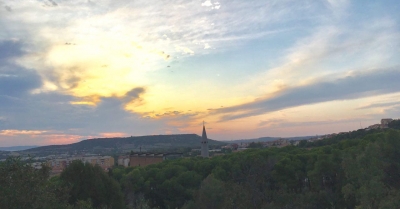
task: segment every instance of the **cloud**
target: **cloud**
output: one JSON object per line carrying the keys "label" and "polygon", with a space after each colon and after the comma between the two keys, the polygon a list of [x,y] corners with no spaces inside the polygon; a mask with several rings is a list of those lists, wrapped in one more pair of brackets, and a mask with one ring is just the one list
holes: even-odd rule
{"label": "cloud", "polygon": [[[57,2],[53,0],[37,2],[33,1],[17,2],[10,2],[14,15],[0,13],[0,18],[4,19],[1,25],[0,38],[12,36],[15,40],[24,40],[26,54],[13,58],[15,63],[26,68],[35,69],[41,77],[43,85],[35,93],[54,91],[78,98],[72,104],[98,105],[102,98],[122,97],[132,89],[141,86],[149,86],[153,83],[147,76],[154,71],[163,69],[167,62],[171,62],[191,56],[208,54],[212,45],[212,52],[219,52],[258,38],[287,31],[287,27],[284,23],[291,22],[293,13],[312,15],[327,9],[312,5],[305,6],[293,0],[271,3],[256,1],[235,1],[230,3],[223,1],[204,1],[203,6],[197,1],[184,1],[176,0],[154,4],[144,0],[134,1],[117,1],[83,2],[76,0]],[[206,41],[212,41],[211,45]]]}
{"label": "cloud", "polygon": [[6,136],[10,136],[25,135],[39,135],[45,133],[46,133],[46,131],[36,130],[1,130],[0,133],[0,135]]}
{"label": "cloud", "polygon": [[51,5],[54,6],[58,6],[58,5],[55,1],[51,0],[48,0]]}
{"label": "cloud", "polygon": [[210,7],[212,9],[219,9],[221,6],[219,2],[214,2],[214,3],[209,0],[207,0],[201,4],[201,6],[206,7]]}
{"label": "cloud", "polygon": [[[393,58],[395,50],[392,46],[399,44],[398,32],[393,30],[391,25],[380,24],[379,26],[365,25],[359,26],[356,30],[343,25],[337,26],[331,25],[319,27],[309,36],[299,39],[295,45],[288,49],[282,64],[277,67],[268,70],[265,77],[269,80],[278,78],[282,79],[287,83],[299,83],[328,73],[341,71],[345,72],[352,68],[367,67],[381,67],[384,62],[390,63],[391,58]],[[388,20],[381,20],[382,23]]]}
{"label": "cloud", "polygon": [[78,100],[74,101],[69,102],[74,105],[83,105],[96,106],[100,101],[101,103],[101,97],[97,95],[94,95],[90,96],[77,98],[77,99]]}
{"label": "cloud", "polygon": [[145,93],[145,88],[141,87],[136,87],[138,88],[135,88],[131,90],[125,94],[124,99],[125,99],[129,101],[134,100],[140,97],[141,94]]}
{"label": "cloud", "polygon": [[21,56],[26,53],[22,51],[22,43],[18,41],[10,40],[5,40],[1,41],[0,39],[0,62],[4,62],[11,58]]}
{"label": "cloud", "polygon": [[[29,93],[32,89],[38,88],[42,85],[41,78],[33,71],[20,68],[16,66],[10,66],[4,67],[0,67],[0,95],[15,96]],[[11,67],[14,67],[14,69],[10,70]]]}
{"label": "cloud", "polygon": [[350,75],[340,77],[335,79],[323,78],[316,82],[301,86],[291,87],[287,88],[267,97],[258,99],[252,102],[230,107],[217,109],[211,111],[211,114],[216,114],[221,115],[221,121],[231,120],[253,116],[288,108],[310,104],[332,101],[339,100],[346,100],[392,93],[400,91],[400,84],[399,80],[400,71],[397,66],[396,68],[384,69],[378,69],[366,72],[362,71],[355,72]]}
{"label": "cloud", "polygon": [[[2,130],[0,133],[0,142],[6,146],[27,145],[32,145],[41,146],[50,144],[54,145],[63,144],[68,144],[76,142],[80,140],[84,139],[84,137],[79,135],[67,134],[58,133],[57,131],[30,130]],[[87,138],[91,138],[91,136],[86,136]]]}
{"label": "cloud", "polygon": [[116,132],[111,132],[109,133],[100,133],[100,136],[104,138],[119,137],[127,137],[127,134],[126,133]]}
{"label": "cloud", "polygon": [[322,120],[308,121],[296,122],[285,120],[271,120],[270,124],[268,122],[264,124],[260,123],[260,126],[263,127],[267,126],[268,127],[280,128],[291,127],[304,127],[309,126],[307,127],[318,126],[323,126],[335,124],[339,124],[352,123],[359,124],[362,122],[365,126],[365,122],[370,122],[378,121],[374,118],[369,118],[362,117],[358,118],[345,119],[327,120]]}
{"label": "cloud", "polygon": [[209,7],[213,5],[210,0],[208,0],[204,2],[200,5],[203,6]]}
{"label": "cloud", "polygon": [[390,102],[380,103],[376,103],[367,105],[357,108],[356,109],[356,110],[369,109],[373,108],[388,107],[399,106],[400,104],[399,100],[394,102]]}
{"label": "cloud", "polygon": [[126,93],[122,100],[124,103],[124,108],[125,110],[135,112],[135,107],[139,106],[144,104],[143,97],[142,99],[144,92],[145,94],[145,88],[141,87],[136,87],[138,88],[135,88]]}
{"label": "cloud", "polygon": [[[120,98],[115,97],[111,98],[102,98],[97,106],[79,105],[74,105],[70,103],[76,99],[73,97],[52,92],[37,94],[30,94],[19,97],[10,97],[0,96],[0,116],[6,120],[0,122],[0,131],[4,137],[0,137],[1,143],[10,145],[21,144],[35,144],[39,145],[52,144],[62,144],[75,142],[83,139],[104,137],[100,133],[126,133],[125,136],[136,135],[145,135],[162,133],[166,125],[166,121],[146,118],[134,113],[128,113],[124,108],[124,101]],[[140,95],[140,89],[132,91],[129,98],[133,98],[137,95]],[[35,135],[23,135],[20,133],[38,133]],[[23,132],[23,130],[36,131],[42,131],[42,133],[36,132]],[[8,135],[3,135],[6,133],[13,133],[12,137]],[[6,130],[15,130],[12,132]]]}
{"label": "cloud", "polygon": [[4,41],[0,41],[0,96],[13,96],[13,97],[27,94],[31,91],[37,88],[40,88],[42,84],[42,80],[36,71],[29,69],[24,68],[13,63],[13,58],[21,56],[27,53],[24,52],[22,43],[18,41],[8,40]]}
{"label": "cloud", "polygon": [[262,127],[267,126],[271,126],[279,124],[285,121],[284,119],[271,119],[267,120],[263,120],[258,123],[258,126]]}
{"label": "cloud", "polygon": [[4,5],[5,10],[9,12],[12,12],[12,8],[6,5],[5,7]]}

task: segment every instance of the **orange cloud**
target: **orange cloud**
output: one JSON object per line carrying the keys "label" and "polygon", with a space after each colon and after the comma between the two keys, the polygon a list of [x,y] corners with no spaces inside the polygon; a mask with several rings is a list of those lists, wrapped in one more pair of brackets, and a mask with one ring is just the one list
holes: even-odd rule
{"label": "orange cloud", "polygon": [[45,141],[41,144],[45,144],[47,145],[49,144],[54,145],[69,144],[77,142],[81,139],[82,139],[83,136],[78,135],[74,135],[56,134],[52,134],[50,135],[45,135],[44,137]]}
{"label": "orange cloud", "polygon": [[89,96],[81,98],[80,97],[80,101],[76,101],[70,102],[71,104],[76,105],[86,105],[95,106],[101,101],[100,96],[96,95],[91,95],[93,96]]}
{"label": "orange cloud", "polygon": [[108,132],[104,133],[100,133],[100,136],[103,137],[107,138],[120,137],[126,137],[127,135],[126,133],[118,132]]}
{"label": "orange cloud", "polygon": [[0,135],[7,136],[26,135],[39,135],[47,132],[48,131],[34,130],[2,130],[1,132],[0,130]]}

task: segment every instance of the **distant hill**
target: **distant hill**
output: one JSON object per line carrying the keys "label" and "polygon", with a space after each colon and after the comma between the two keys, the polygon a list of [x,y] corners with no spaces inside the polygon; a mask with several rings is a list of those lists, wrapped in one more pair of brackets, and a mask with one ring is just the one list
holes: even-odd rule
{"label": "distant hill", "polygon": [[[259,138],[247,139],[243,139],[237,140],[225,141],[228,143],[243,143],[260,142],[273,141],[284,137],[261,137]],[[314,137],[316,136],[302,136],[298,137],[287,137],[284,139],[293,140],[302,140],[309,139]]]}
{"label": "distant hill", "polygon": [[[166,149],[182,147],[200,147],[200,143],[201,137],[195,134],[181,134],[177,135],[159,135],[143,136],[129,137],[107,138],[88,139],[76,143],[65,145],[54,145],[38,147],[23,151],[26,154],[45,155],[72,152],[91,152],[95,153],[108,152],[120,152],[139,151],[140,149],[143,151],[155,149]],[[209,139],[209,145],[224,145],[225,143]]]}
{"label": "distant hill", "polygon": [[11,147],[0,147],[0,151],[20,151],[29,149],[34,148],[39,146],[13,146]]}

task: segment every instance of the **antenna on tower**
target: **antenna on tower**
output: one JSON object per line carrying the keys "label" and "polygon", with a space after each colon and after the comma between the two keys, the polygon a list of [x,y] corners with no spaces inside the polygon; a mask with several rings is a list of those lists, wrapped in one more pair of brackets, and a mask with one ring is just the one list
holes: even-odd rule
{"label": "antenna on tower", "polygon": [[360,121],[360,128],[363,129],[361,123]]}

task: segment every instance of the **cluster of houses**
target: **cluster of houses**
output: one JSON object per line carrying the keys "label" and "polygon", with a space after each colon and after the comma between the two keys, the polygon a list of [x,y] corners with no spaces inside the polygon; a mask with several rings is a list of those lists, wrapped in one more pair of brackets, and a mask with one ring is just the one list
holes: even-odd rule
{"label": "cluster of houses", "polygon": [[[51,172],[54,176],[60,173],[70,164],[74,161],[78,160],[83,162],[84,163],[89,163],[93,165],[98,165],[105,170],[107,170],[112,167],[114,166],[114,158],[110,156],[91,156],[87,157],[74,157],[68,158],[54,159],[46,162],[45,164],[51,168]],[[39,165],[35,164],[34,167]]]}
{"label": "cluster of houses", "polygon": [[[100,166],[102,169],[107,170],[113,167],[115,164],[120,165],[125,167],[144,166],[161,162],[165,160],[179,158],[183,157],[183,153],[134,153],[134,154],[122,156],[118,157],[117,162],[114,162],[114,158],[110,156],[99,156],[77,157],[73,157],[56,159],[48,160],[45,164],[51,168],[51,174],[54,175],[60,174],[64,169],[74,161],[78,160],[84,162],[82,163],[87,163]],[[30,165],[38,169],[42,168],[42,163],[37,162]]]}
{"label": "cluster of houses", "polygon": [[280,138],[282,139],[278,139],[273,141],[260,142],[262,143],[264,147],[284,147],[292,144],[290,143],[291,142],[287,139]]}
{"label": "cluster of houses", "polygon": [[[263,147],[284,147],[290,145],[292,145],[291,144],[290,140],[282,138],[276,140],[270,141],[256,142],[263,145]],[[222,149],[230,149],[234,151],[240,151],[244,150],[248,148],[252,142],[243,142],[239,144],[234,143],[223,146]]]}
{"label": "cluster of houses", "polygon": [[140,166],[146,166],[152,164],[158,163],[164,161],[164,160],[181,158],[183,157],[183,153],[132,153],[134,154],[123,156],[119,156],[117,163],[122,166],[127,167],[133,166],[131,167]]}
{"label": "cluster of houses", "polygon": [[[368,126],[365,130],[380,129],[384,129],[389,128],[389,123],[393,121],[395,119],[389,118],[383,118],[385,119],[381,119],[381,123],[380,124],[376,124]],[[343,134],[348,132],[341,132],[337,134],[336,133],[319,136],[306,140],[309,142],[312,142],[325,139],[331,138],[337,135]],[[298,140],[297,142],[299,142]]]}

